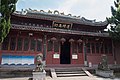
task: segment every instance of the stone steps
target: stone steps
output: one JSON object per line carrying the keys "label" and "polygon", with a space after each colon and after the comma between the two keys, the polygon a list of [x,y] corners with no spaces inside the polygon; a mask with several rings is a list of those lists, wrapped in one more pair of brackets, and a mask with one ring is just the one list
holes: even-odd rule
{"label": "stone steps", "polygon": [[57,77],[67,77],[80,76],[86,76],[86,74],[57,74]]}
{"label": "stone steps", "polygon": [[87,76],[87,74],[81,69],[79,69],[75,68],[77,69],[73,68],[62,68],[60,69],[55,69],[56,75],[58,77],[70,77],[83,76]]}
{"label": "stone steps", "polygon": [[79,71],[75,72],[77,71],[74,71],[70,72],[56,72],[56,74],[76,74],[79,73],[77,74],[81,73],[85,73],[83,71]]}

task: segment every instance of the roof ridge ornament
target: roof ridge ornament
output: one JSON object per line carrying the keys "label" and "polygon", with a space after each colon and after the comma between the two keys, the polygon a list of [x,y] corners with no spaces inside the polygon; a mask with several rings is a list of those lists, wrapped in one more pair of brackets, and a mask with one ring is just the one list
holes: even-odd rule
{"label": "roof ridge ornament", "polygon": [[52,14],[52,11],[48,10],[48,13]]}
{"label": "roof ridge ornament", "polygon": [[21,13],[22,15],[26,15],[27,11],[28,10],[25,10],[21,9]]}
{"label": "roof ridge ornament", "polygon": [[54,14],[58,14],[59,16],[59,12],[60,11],[56,10],[55,9]]}
{"label": "roof ridge ornament", "polygon": [[84,17],[82,17],[81,20],[88,22],[92,22],[92,23],[96,22],[96,19],[92,20],[89,20]]}
{"label": "roof ridge ornament", "polygon": [[62,13],[59,14],[64,15],[65,15],[63,11]]}
{"label": "roof ridge ornament", "polygon": [[30,8],[26,9],[25,10],[25,11],[34,13],[38,12],[36,13],[42,13],[55,14],[56,15],[57,14],[58,15],[71,17],[73,18],[80,19],[80,16],[72,16],[72,14],[69,14],[65,15],[65,13],[63,12],[60,13],[58,10],[54,10],[53,13],[51,10],[47,10],[49,11],[47,12],[43,10],[37,11],[39,10],[34,9],[34,10]]}
{"label": "roof ridge ornament", "polygon": [[67,16],[72,16],[72,14],[68,14]]}
{"label": "roof ridge ornament", "polygon": [[44,10],[40,10],[41,14],[42,13],[46,12]]}

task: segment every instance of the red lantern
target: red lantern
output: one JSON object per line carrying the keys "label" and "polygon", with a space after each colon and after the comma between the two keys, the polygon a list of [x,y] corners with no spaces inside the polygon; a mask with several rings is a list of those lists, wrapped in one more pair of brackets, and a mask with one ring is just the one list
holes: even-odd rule
{"label": "red lantern", "polygon": [[51,38],[52,41],[56,41],[57,39],[54,37]]}
{"label": "red lantern", "polygon": [[83,41],[80,39],[76,41],[79,43],[79,46]]}
{"label": "red lantern", "polygon": [[60,40],[62,43],[62,44],[67,40],[65,38],[61,38]]}
{"label": "red lantern", "polygon": [[98,38],[94,39],[97,41],[100,39]]}
{"label": "red lantern", "polygon": [[76,41],[79,43],[82,43],[82,40],[80,39]]}
{"label": "red lantern", "polygon": [[75,41],[71,38],[69,41],[71,43]]}

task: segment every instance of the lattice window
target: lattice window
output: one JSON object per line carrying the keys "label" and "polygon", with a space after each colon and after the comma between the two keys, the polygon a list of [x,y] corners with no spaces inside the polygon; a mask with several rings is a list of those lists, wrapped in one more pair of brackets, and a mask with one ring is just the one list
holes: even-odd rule
{"label": "lattice window", "polygon": [[100,49],[102,54],[104,54],[104,44],[102,42],[100,48],[102,49]]}
{"label": "lattice window", "polygon": [[92,53],[95,53],[95,44],[93,43],[91,43]]}
{"label": "lattice window", "polygon": [[108,43],[106,43],[105,46],[105,53],[112,53],[112,46]]}
{"label": "lattice window", "polygon": [[108,49],[109,53],[112,53],[112,44],[109,43],[108,45]]}
{"label": "lattice window", "polygon": [[87,53],[90,53],[90,43],[87,43],[86,47],[87,49]]}
{"label": "lattice window", "polygon": [[8,50],[9,43],[9,39],[10,38],[6,37],[3,42],[2,45],[2,50]]}
{"label": "lattice window", "polygon": [[78,53],[83,53],[83,43],[78,43]]}
{"label": "lattice window", "polygon": [[26,38],[24,40],[24,51],[28,51],[29,47],[29,40],[30,39]]}
{"label": "lattice window", "polygon": [[47,51],[52,51],[53,47],[53,41],[49,40],[48,41]]}
{"label": "lattice window", "polygon": [[72,53],[75,54],[77,53],[77,44],[73,42],[72,45]]}
{"label": "lattice window", "polygon": [[56,41],[54,43],[54,52],[59,52],[59,43],[60,42]]}
{"label": "lattice window", "polygon": [[15,50],[16,44],[16,38],[12,37],[11,36],[10,45],[10,50]]}
{"label": "lattice window", "polygon": [[100,45],[99,43],[96,43],[96,53],[99,53],[99,49]]}
{"label": "lattice window", "polygon": [[18,38],[17,43],[17,50],[20,51],[22,50],[22,46],[23,38]]}
{"label": "lattice window", "polygon": [[37,42],[37,51],[42,51],[42,39],[38,39]]}
{"label": "lattice window", "polygon": [[31,51],[35,51],[36,45],[36,39],[31,39],[31,43],[30,48]]}

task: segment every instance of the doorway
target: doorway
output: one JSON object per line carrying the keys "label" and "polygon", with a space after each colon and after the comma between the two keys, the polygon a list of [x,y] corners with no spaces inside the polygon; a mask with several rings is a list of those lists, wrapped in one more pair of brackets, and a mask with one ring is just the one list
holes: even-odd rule
{"label": "doorway", "polygon": [[66,41],[62,44],[61,42],[61,49],[60,60],[60,64],[70,64],[71,63],[70,52],[70,42],[68,40]]}

